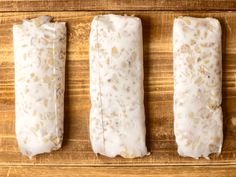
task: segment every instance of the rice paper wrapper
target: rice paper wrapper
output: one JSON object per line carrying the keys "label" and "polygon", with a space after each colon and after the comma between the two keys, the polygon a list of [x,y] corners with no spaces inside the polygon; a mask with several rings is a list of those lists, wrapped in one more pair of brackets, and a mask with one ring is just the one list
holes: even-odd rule
{"label": "rice paper wrapper", "polygon": [[118,155],[127,158],[141,157],[148,154],[145,142],[145,136],[146,132],[145,127],[145,119],[143,98],[144,93],[143,86],[143,54],[142,29],[141,20],[136,17],[113,15],[101,15],[95,17],[92,22],[90,37],[90,91],[91,101],[90,124],[90,136],[92,147],[94,152],[100,154],[110,157],[114,157]]}
{"label": "rice paper wrapper", "polygon": [[49,21],[53,18],[45,15],[37,18],[29,20],[24,20],[22,24],[13,26],[14,46],[15,72],[15,105],[16,125],[15,127],[17,140],[21,153],[31,158],[31,157],[35,155],[59,149],[62,143],[63,135],[64,103],[65,75],[66,43],[66,27],[64,22],[56,23],[52,23]]}
{"label": "rice paper wrapper", "polygon": [[220,154],[223,140],[223,130],[222,120],[223,118],[221,105],[222,99],[222,64],[221,41],[221,27],[219,21],[213,18],[205,18],[179,17],[174,20],[173,39],[174,65],[174,131],[178,148],[179,155],[191,157],[195,158],[204,157],[208,159],[209,154],[214,153]]}

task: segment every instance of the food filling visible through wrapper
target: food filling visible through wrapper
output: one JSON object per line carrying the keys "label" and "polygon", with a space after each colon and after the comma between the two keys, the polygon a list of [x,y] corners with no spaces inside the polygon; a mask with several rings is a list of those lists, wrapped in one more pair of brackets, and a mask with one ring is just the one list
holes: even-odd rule
{"label": "food filling visible through wrapper", "polygon": [[146,132],[145,125],[145,119],[143,98],[144,93],[143,86],[143,54],[142,31],[142,27],[140,19],[136,17],[113,15],[101,15],[94,18],[91,26],[90,41],[90,93],[92,105],[90,115],[90,136],[92,147],[94,152],[110,157],[120,155],[123,157],[128,158],[141,157],[147,155],[147,151],[145,141],[145,136]]}
{"label": "food filling visible through wrapper", "polygon": [[15,94],[16,128],[16,136],[21,153],[31,158],[35,155],[59,149],[62,143],[63,135],[64,104],[65,72],[66,46],[66,27],[64,22],[49,22],[53,18],[45,15],[37,18],[29,20],[24,20],[22,24],[13,26],[14,48],[15,72]]}
{"label": "food filling visible through wrapper", "polygon": [[221,27],[219,21],[213,18],[204,18],[180,17],[174,20],[173,39],[174,65],[174,129],[179,155],[183,156],[187,156],[195,158],[204,157],[208,159],[209,154],[214,153],[220,154],[221,152],[223,138],[222,123],[223,116],[221,107],[222,95],[222,64],[221,41]]}

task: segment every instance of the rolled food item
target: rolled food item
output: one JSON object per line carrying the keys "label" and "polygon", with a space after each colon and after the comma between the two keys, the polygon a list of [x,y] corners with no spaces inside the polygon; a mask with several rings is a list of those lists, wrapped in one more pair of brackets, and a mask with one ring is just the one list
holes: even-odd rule
{"label": "rolled food item", "polygon": [[178,148],[178,155],[192,157],[197,159],[202,156],[208,159],[209,154],[214,153],[220,154],[221,152],[223,137],[223,130],[222,121],[223,117],[221,105],[222,99],[222,64],[221,41],[221,27],[219,21],[213,18],[205,18],[179,17],[174,20],[173,39],[174,65],[174,131]]}
{"label": "rolled food item", "polygon": [[98,153],[110,157],[114,157],[118,155],[127,158],[141,157],[148,154],[145,142],[146,131],[145,126],[145,120],[144,105],[143,101],[144,97],[143,80],[143,53],[142,30],[141,20],[137,17],[114,15],[100,15],[95,17],[92,22],[90,37],[90,91],[91,101],[90,124],[90,137],[93,150],[96,154]]}
{"label": "rolled food item", "polygon": [[65,73],[66,45],[66,27],[64,22],[54,23],[49,21],[53,18],[46,15],[29,20],[24,20],[22,24],[13,26],[14,46],[15,72],[15,100],[16,122],[16,128],[15,126],[17,140],[21,153],[31,158],[35,155],[59,149],[62,143],[63,135],[64,103]]}

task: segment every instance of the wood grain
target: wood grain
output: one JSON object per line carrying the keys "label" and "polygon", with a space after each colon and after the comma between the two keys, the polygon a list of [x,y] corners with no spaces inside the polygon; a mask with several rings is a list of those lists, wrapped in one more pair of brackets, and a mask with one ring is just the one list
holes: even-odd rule
{"label": "wood grain", "polygon": [[[88,40],[91,20],[95,15],[105,13],[103,12],[64,12],[10,13],[0,13],[0,124],[0,165],[59,165],[68,166],[72,165],[81,166],[135,166],[157,165],[161,166],[170,165],[236,165],[236,105],[236,89],[235,84],[236,62],[236,12],[174,12],[170,11],[156,12],[145,11],[139,12],[132,11],[127,14],[134,14],[142,19],[144,40],[144,62],[145,78],[144,82],[145,92],[146,123],[147,129],[147,145],[152,155],[144,158],[130,159],[124,159],[120,157],[112,159],[100,156],[96,157],[91,149],[89,138],[89,128],[88,130],[90,105],[89,94],[89,75]],[[173,131],[173,104],[172,100],[173,94],[172,61],[172,28],[174,16],[187,15],[203,17],[209,16],[218,18],[221,22],[223,33],[223,101],[224,123],[224,144],[222,154],[218,157],[213,155],[211,161],[203,159],[197,160],[189,158],[184,158],[177,155]],[[15,121],[14,108],[14,69],[12,39],[12,25],[21,21],[22,19],[35,17],[40,15],[50,15],[54,17],[55,21],[66,21],[68,29],[68,48],[66,68],[65,120],[65,131],[63,147],[61,150],[48,154],[40,155],[30,160],[20,154],[16,142],[14,130]],[[119,12],[120,15],[128,12]]]}
{"label": "wood grain", "polygon": [[43,11],[66,11],[89,10],[129,10],[127,11],[134,10],[192,10],[236,10],[236,0],[196,0],[192,1],[188,0],[132,0],[0,0],[0,11]]}
{"label": "wood grain", "polygon": [[36,167],[32,166],[28,167],[23,166],[19,167],[12,166],[8,167],[0,167],[0,177],[30,177],[34,176],[41,177],[72,177],[70,176],[79,177],[115,177],[119,176],[126,177],[153,177],[157,176],[166,177],[201,177],[209,175],[212,177],[221,177],[227,175],[227,177],[235,177],[236,171],[235,166],[211,166],[207,167],[201,166],[179,166],[157,167],[131,167],[133,168],[127,167],[44,167]]}
{"label": "wood grain", "polygon": [[[114,0],[95,1],[91,0],[57,0],[0,0],[0,176],[21,177],[35,176],[39,177],[54,176],[107,177],[123,176],[127,177],[136,176],[154,176],[175,177],[186,176],[191,177],[210,176],[214,177],[223,176],[236,176],[236,89],[235,83],[236,63],[236,11],[231,12],[227,10],[236,10],[236,0],[198,0],[194,1],[182,0],[175,1],[167,0],[122,0],[118,1]],[[90,108],[89,91],[89,75],[88,40],[91,20],[96,15],[105,13],[128,14],[134,14],[142,19],[144,40],[145,100],[147,135],[147,144],[151,155],[145,158],[125,159],[118,157],[112,159],[100,156],[96,157],[92,151],[89,139],[89,112]],[[174,16],[187,15],[202,17],[210,16],[218,18],[221,22],[223,33],[223,101],[224,123],[224,142],[222,154],[218,157],[212,155],[212,160],[184,158],[177,155],[173,131],[173,78],[172,65],[172,29]],[[63,146],[61,150],[48,154],[40,155],[30,160],[20,154],[16,142],[14,128],[15,123],[14,100],[14,67],[12,37],[12,25],[21,22],[22,19],[35,17],[41,15],[52,15],[56,21],[66,21],[68,29],[68,42],[66,70],[65,117],[65,130]]]}

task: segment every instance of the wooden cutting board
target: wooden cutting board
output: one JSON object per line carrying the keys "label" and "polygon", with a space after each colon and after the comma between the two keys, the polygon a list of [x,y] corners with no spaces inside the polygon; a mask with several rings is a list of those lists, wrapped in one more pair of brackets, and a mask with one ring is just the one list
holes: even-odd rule
{"label": "wooden cutting board", "polygon": [[[178,1],[162,0],[146,0],[98,1],[92,0],[80,1],[72,0],[68,1],[62,0],[58,1],[54,0],[41,1],[35,0],[28,1],[24,0],[0,0],[0,7],[0,176],[28,177],[33,176],[41,177],[50,176],[68,176],[111,177],[123,176],[127,177],[134,176],[167,176],[174,177],[185,176],[189,177],[204,176],[236,176],[236,45],[236,1],[230,0],[198,0],[194,1],[182,0]],[[89,41],[90,23],[95,15],[109,13],[134,15],[141,18],[143,26],[144,52],[144,65],[145,77],[144,81],[147,136],[147,145],[151,155],[147,157],[134,159],[125,159],[118,157],[112,159],[101,156],[97,156],[92,152],[89,137],[89,114],[90,108],[89,85]],[[20,154],[17,146],[14,129],[15,123],[14,100],[14,67],[12,37],[12,24],[20,23],[22,19],[36,17],[42,15],[49,15],[54,17],[54,21],[67,21],[68,33],[66,73],[65,112],[65,129],[63,147],[58,151],[48,154],[39,155],[30,160]],[[174,18],[183,15],[199,17],[214,17],[220,20],[223,33],[222,39],[223,45],[223,102],[224,124],[224,141],[222,153],[219,157],[212,155],[210,160],[178,157],[173,130],[173,82],[172,31]]]}

